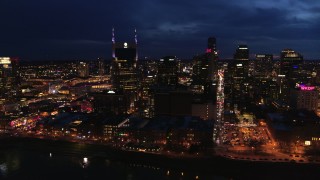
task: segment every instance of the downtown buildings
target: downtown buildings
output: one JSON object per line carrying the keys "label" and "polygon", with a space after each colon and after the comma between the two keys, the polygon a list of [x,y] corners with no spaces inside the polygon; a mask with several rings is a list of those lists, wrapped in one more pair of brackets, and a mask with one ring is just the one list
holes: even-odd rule
{"label": "downtown buildings", "polygon": [[16,87],[18,86],[19,82],[19,73],[18,58],[4,57],[0,57],[0,97],[2,98],[14,96],[12,95],[18,92],[15,91],[17,90]]}
{"label": "downtown buildings", "polygon": [[[264,108],[281,113],[291,110],[300,110],[318,111],[318,101],[316,97],[318,93],[317,77],[316,70],[302,60],[302,56],[295,51],[288,49],[283,50],[279,61],[273,59],[273,55],[260,53],[252,56],[247,45],[239,45],[236,49],[232,60],[219,60],[216,37],[208,37],[205,53],[195,56],[190,62],[182,61],[174,55],[164,56],[158,59],[138,60],[138,46],[136,30],[132,42],[116,42],[113,29],[112,34],[112,45],[111,62],[107,63],[100,59],[93,61],[81,61],[58,64],[26,65],[22,66],[21,76],[24,81],[20,87],[21,96],[16,96],[15,106],[22,114],[6,109],[6,115],[25,116],[35,113],[41,114],[39,125],[33,124],[36,130],[45,129],[53,125],[67,129],[63,134],[88,137],[93,130],[110,141],[135,140],[140,146],[142,141],[148,141],[148,137],[153,137],[152,141],[161,142],[164,147],[169,140],[173,147],[182,146],[189,149],[192,145],[201,145],[201,139],[214,139],[212,133],[216,134],[215,142],[228,143],[227,139],[222,138],[224,133],[228,134],[225,124],[230,124],[241,127],[246,126],[252,128],[259,125],[258,120],[267,119],[260,108]],[[2,89],[9,89],[12,76],[10,72],[14,68],[9,61],[2,60]],[[81,117],[81,121],[70,117],[74,115]],[[63,126],[53,119],[66,122]],[[21,119],[16,124],[20,125],[25,119]],[[231,142],[237,144],[237,139],[233,138]],[[1,107],[11,107],[7,104]],[[54,130],[59,132],[59,127]],[[159,136],[155,135],[158,131]]]}

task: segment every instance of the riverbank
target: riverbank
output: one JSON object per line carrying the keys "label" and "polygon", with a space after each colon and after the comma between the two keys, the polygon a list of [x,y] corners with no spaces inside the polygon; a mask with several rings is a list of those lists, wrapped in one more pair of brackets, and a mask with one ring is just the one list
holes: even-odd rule
{"label": "riverbank", "polygon": [[238,160],[217,156],[199,156],[201,157],[172,156],[131,151],[125,151],[102,145],[77,143],[58,140],[35,139],[31,138],[24,138],[9,137],[0,139],[0,147],[10,149],[22,149],[26,151],[34,151],[49,155],[50,153],[53,155],[79,157],[100,158],[132,164],[140,164],[160,167],[166,169],[185,171],[196,171],[208,173],[212,172],[224,175],[228,174],[231,177],[239,177],[243,178],[256,177],[269,179],[275,176],[278,178],[286,178],[290,177],[295,179],[319,177],[320,175],[319,169],[320,165],[315,164],[284,162],[273,162],[251,161]]}

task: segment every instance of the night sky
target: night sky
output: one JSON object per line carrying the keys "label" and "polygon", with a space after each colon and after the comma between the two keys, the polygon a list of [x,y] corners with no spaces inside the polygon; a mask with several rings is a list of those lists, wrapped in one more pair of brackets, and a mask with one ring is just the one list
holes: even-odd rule
{"label": "night sky", "polygon": [[316,0],[176,0],[0,0],[0,56],[18,56],[23,60],[82,59],[111,58],[111,30],[114,26],[116,33],[116,41],[134,41],[134,27],[138,30],[139,55],[157,58],[167,55],[176,55],[182,59],[190,59],[195,55],[205,51],[208,36],[216,36],[220,58],[231,58],[238,44],[245,43],[250,47],[250,54],[261,53],[270,53],[278,55],[283,48],[292,48],[304,55],[305,59],[320,59],[320,1]]}

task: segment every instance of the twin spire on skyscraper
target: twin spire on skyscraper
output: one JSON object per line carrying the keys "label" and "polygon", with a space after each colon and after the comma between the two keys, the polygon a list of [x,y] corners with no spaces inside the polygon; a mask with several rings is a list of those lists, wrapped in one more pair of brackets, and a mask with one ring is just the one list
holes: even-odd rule
{"label": "twin spire on skyscraper", "polygon": [[[115,30],[113,26],[112,29],[112,44],[115,44]],[[137,31],[135,27],[134,32],[134,36],[136,46],[138,43]]]}
{"label": "twin spire on skyscraper", "polygon": [[[112,57],[115,58],[115,48],[116,44],[115,39],[115,30],[113,26],[112,29],[112,50],[113,48],[112,53]],[[136,48],[138,47],[138,42],[137,31],[135,27],[134,32],[135,49]],[[135,59],[137,62],[138,58],[138,52],[136,52],[136,57]]]}

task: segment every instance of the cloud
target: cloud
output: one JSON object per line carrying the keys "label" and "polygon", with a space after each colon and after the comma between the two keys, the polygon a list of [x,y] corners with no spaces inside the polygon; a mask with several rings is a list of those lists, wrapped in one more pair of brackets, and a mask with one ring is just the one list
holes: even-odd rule
{"label": "cloud", "polygon": [[[111,27],[116,27],[116,41],[128,41],[133,40],[133,29],[137,28],[141,54],[155,57],[159,57],[169,54],[174,54],[183,58],[190,58],[195,54],[203,52],[206,46],[206,41],[209,36],[217,37],[218,48],[222,57],[231,57],[236,47],[238,42],[246,42],[253,52],[263,50],[275,54],[280,52],[284,48],[289,46],[301,50],[305,57],[320,58],[320,53],[316,47],[320,46],[318,33],[320,29],[320,1],[308,0],[241,0],[231,0],[227,1],[221,0],[203,0],[199,1],[185,0],[139,0],[135,1],[127,0],[112,0],[108,1],[100,0],[89,1],[85,0],[48,0],[44,1],[36,0],[11,0],[9,1],[0,1],[0,21],[2,26],[0,36],[0,55],[5,54],[21,55],[27,58],[42,58],[41,54],[35,52],[36,46],[44,46],[48,47],[46,51],[57,58],[76,57],[94,58],[101,55],[108,59],[112,56],[107,51],[112,48],[110,44],[111,36]],[[74,50],[66,52],[63,47],[67,47]]]}

